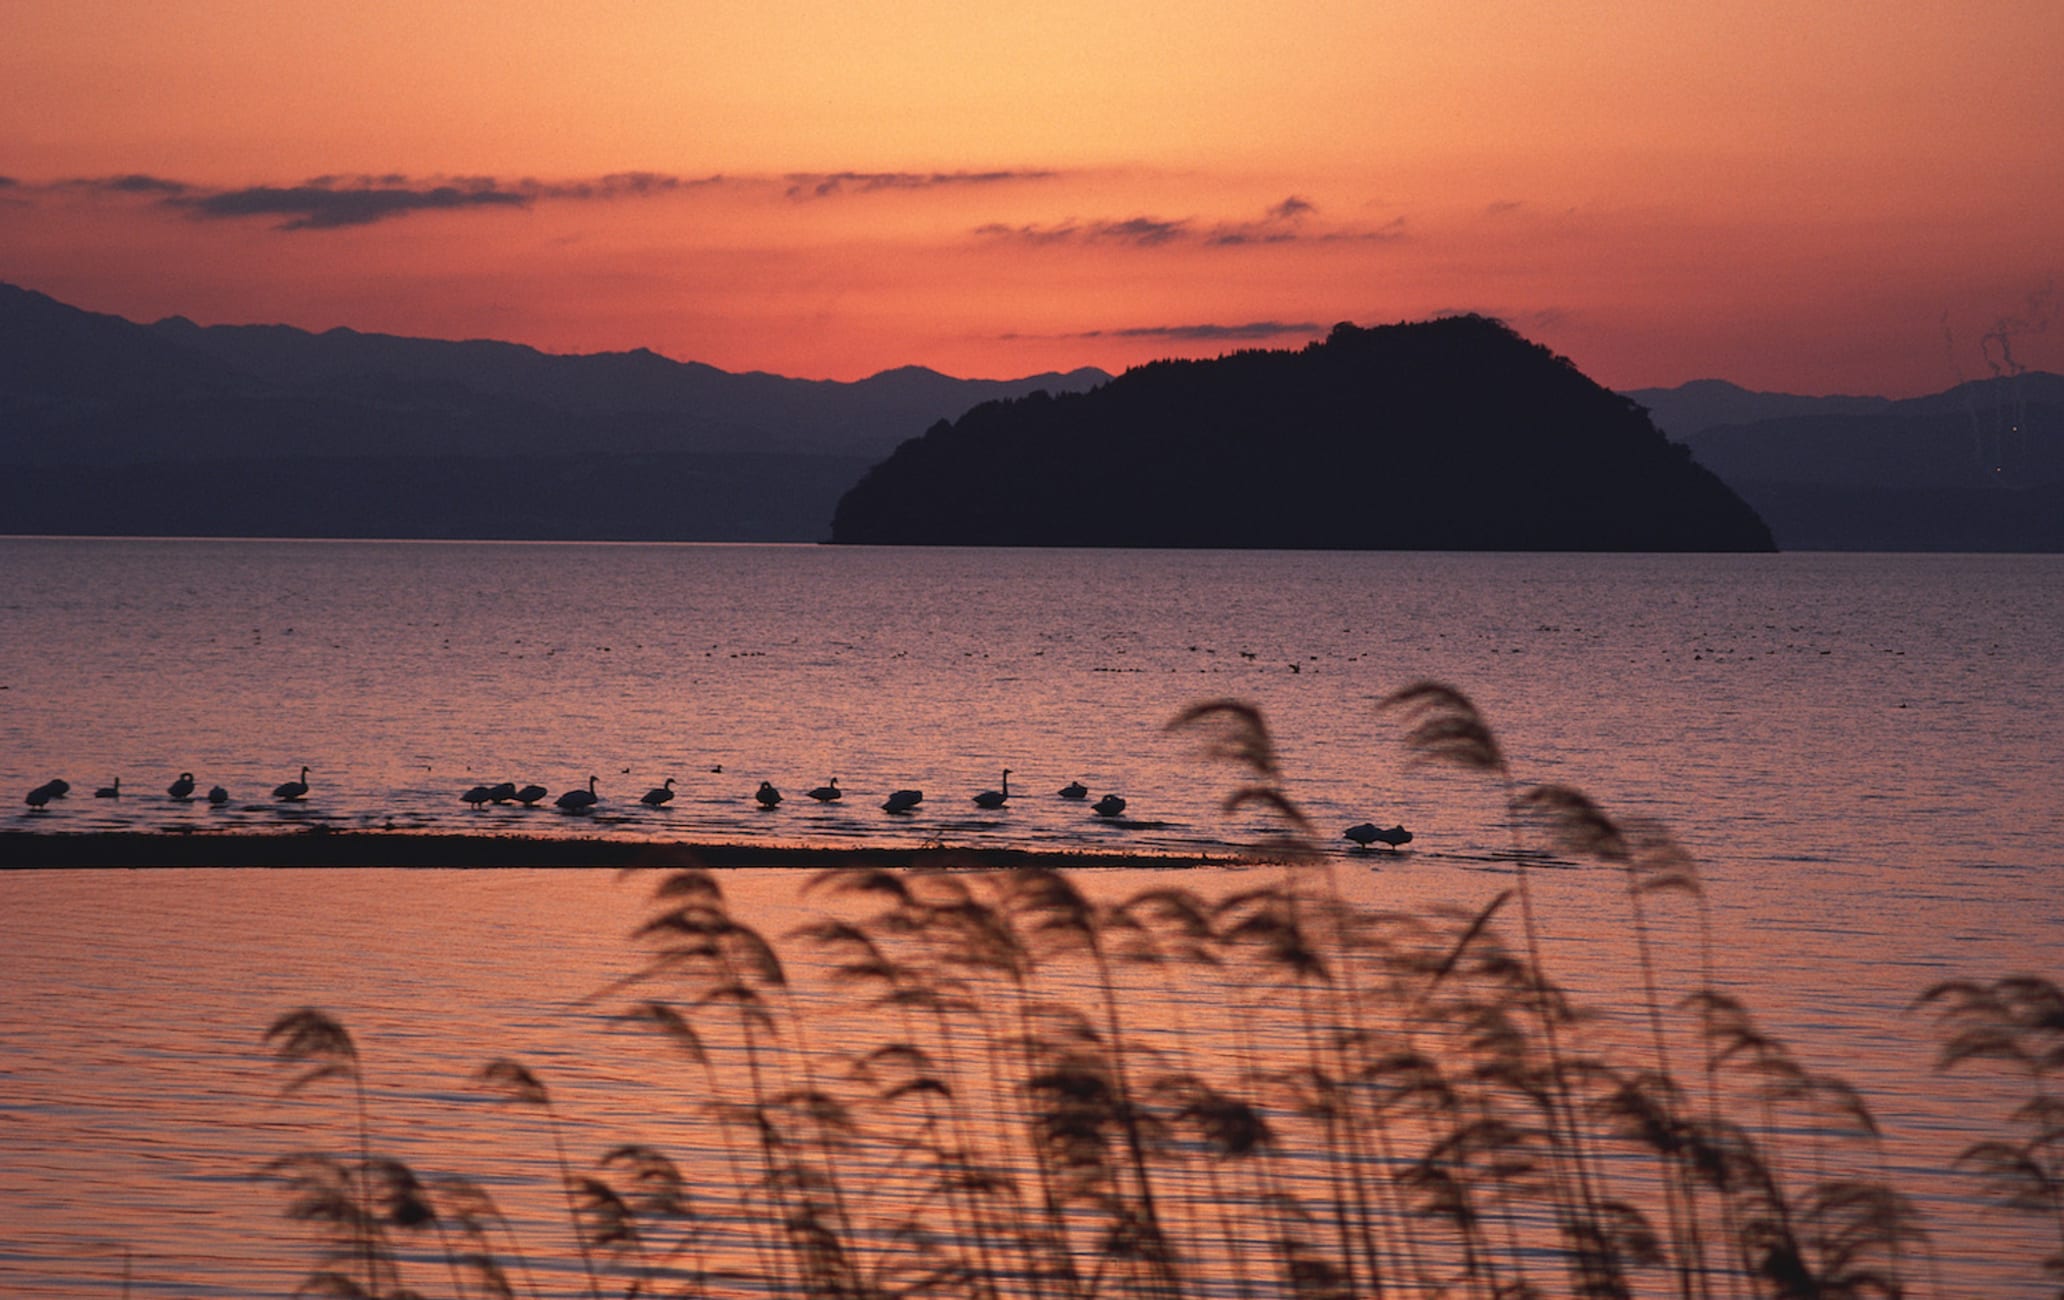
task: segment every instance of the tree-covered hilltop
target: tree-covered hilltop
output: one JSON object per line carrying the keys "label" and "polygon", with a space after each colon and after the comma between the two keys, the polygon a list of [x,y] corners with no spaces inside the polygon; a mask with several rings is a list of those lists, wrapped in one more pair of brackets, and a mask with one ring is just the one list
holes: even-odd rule
{"label": "tree-covered hilltop", "polygon": [[1743,499],[1658,432],[1640,406],[1597,385],[1568,362],[1492,319],[1467,316],[1365,329],[1342,323],[1325,340],[1296,351],[1244,351],[1208,361],[1164,361],[1140,367],[1088,392],[989,402],[900,446],[840,500],[831,534],[840,543],[1369,549],[1763,551],[1774,549],[1770,532]]}

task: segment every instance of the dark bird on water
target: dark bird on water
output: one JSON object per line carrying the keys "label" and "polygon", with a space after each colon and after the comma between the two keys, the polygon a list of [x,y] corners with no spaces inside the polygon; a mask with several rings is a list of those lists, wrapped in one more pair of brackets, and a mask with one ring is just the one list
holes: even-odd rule
{"label": "dark bird on water", "polygon": [[780,791],[769,782],[763,780],[755,793],[755,798],[763,808],[772,810],[783,800]]}
{"label": "dark bird on water", "polygon": [[168,796],[176,800],[185,800],[191,797],[195,788],[195,781],[192,773],[183,771],[167,789]]}
{"label": "dark bird on water", "polygon": [[533,807],[549,793],[545,787],[532,783],[515,792],[513,796],[516,801],[527,807]]}
{"label": "dark bird on water", "polygon": [[674,779],[668,778],[661,787],[655,787],[641,796],[641,802],[647,806],[658,807],[668,802],[674,798]]}
{"label": "dark bird on water", "polygon": [[517,789],[513,782],[502,782],[488,787],[488,796],[491,801],[499,805],[508,802],[516,797]]}
{"label": "dark bird on water", "polygon": [[25,797],[26,804],[33,810],[41,810],[54,798],[60,797],[52,788],[54,782],[38,786],[29,791]]}
{"label": "dark bird on water", "polygon": [[1412,833],[1401,825],[1393,825],[1392,827],[1376,832],[1375,839],[1389,846],[1393,851],[1412,841],[1414,837]]}
{"label": "dark bird on water", "polygon": [[814,788],[807,792],[809,797],[820,802],[834,802],[842,799],[842,792],[838,787],[838,779],[834,776],[827,784]]}
{"label": "dark bird on water", "polygon": [[490,787],[483,785],[475,785],[466,791],[461,797],[462,801],[477,809],[491,800],[492,794]]}
{"label": "dark bird on water", "polygon": [[562,793],[555,802],[557,807],[568,813],[587,813],[598,803],[598,796],[594,790],[599,778],[591,774],[586,790],[576,789]]}
{"label": "dark bird on water", "polygon": [[62,779],[53,779],[40,788],[46,792],[49,798],[63,798],[68,795],[70,788],[69,783]]}
{"label": "dark bird on water", "polygon": [[1124,811],[1127,805],[1125,798],[1115,794],[1107,794],[1091,805],[1094,812],[1105,817],[1116,817]]}
{"label": "dark bird on water", "polygon": [[973,796],[973,802],[980,807],[991,810],[1001,808],[1009,797],[1008,778],[1012,770],[1007,768],[1002,771],[1001,790],[985,790]]}
{"label": "dark bird on water", "polygon": [[110,786],[96,789],[95,798],[119,798],[121,793],[120,788],[120,778],[116,776]]}
{"label": "dark bird on water", "polygon": [[882,806],[885,811],[893,814],[906,813],[923,800],[922,790],[910,789],[901,789],[890,793]]}
{"label": "dark bird on water", "polygon": [[306,779],[310,770],[307,766],[302,765],[298,779],[279,784],[273,791],[273,797],[278,800],[287,801],[298,801],[304,799],[310,790]]}
{"label": "dark bird on water", "polygon": [[220,805],[226,803],[229,798],[229,794],[225,788],[219,785],[215,785],[210,788],[207,795],[208,802],[212,805]]}
{"label": "dark bird on water", "polygon": [[1072,781],[1058,792],[1059,797],[1066,799],[1077,800],[1087,799],[1088,788],[1078,781]]}

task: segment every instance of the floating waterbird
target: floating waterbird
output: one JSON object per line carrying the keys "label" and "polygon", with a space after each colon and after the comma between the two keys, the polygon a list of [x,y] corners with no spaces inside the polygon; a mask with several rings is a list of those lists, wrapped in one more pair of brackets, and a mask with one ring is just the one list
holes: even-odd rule
{"label": "floating waterbird", "polygon": [[885,811],[894,814],[906,813],[923,800],[922,790],[910,789],[901,789],[890,793],[882,806]]}
{"label": "floating waterbird", "polygon": [[69,783],[62,779],[52,779],[42,787],[52,799],[67,797],[70,787]]}
{"label": "floating waterbird", "polygon": [[1002,769],[1002,790],[985,790],[973,796],[973,802],[980,807],[991,810],[1001,808],[1009,798],[1008,779],[1012,769]]}
{"label": "floating waterbird", "polygon": [[109,786],[96,789],[95,798],[119,798],[121,793],[120,788],[120,779],[118,775]]}
{"label": "floating waterbird", "polygon": [[284,801],[298,801],[304,798],[310,790],[306,779],[310,769],[303,764],[298,779],[280,784],[273,791],[273,798]]}
{"label": "floating waterbird", "polygon": [[533,807],[549,793],[545,787],[532,783],[515,792],[513,796],[516,801],[527,807]]}
{"label": "floating waterbird", "polygon": [[807,792],[809,797],[820,802],[836,802],[842,798],[842,792],[838,787],[838,780],[834,777],[829,780],[828,784],[814,788]]}
{"label": "floating waterbird", "polygon": [[502,782],[488,787],[488,796],[491,801],[499,805],[516,798],[517,790],[514,782]]}
{"label": "floating waterbird", "polygon": [[225,788],[219,785],[215,785],[210,788],[207,795],[208,802],[212,805],[220,805],[226,803],[229,798],[229,794]]}
{"label": "floating waterbird", "polygon": [[590,811],[598,801],[598,796],[594,790],[599,777],[591,774],[586,790],[576,789],[562,793],[555,802],[556,806],[567,813],[584,813]]}
{"label": "floating waterbird", "polygon": [[658,807],[668,802],[674,798],[674,779],[668,778],[661,787],[652,788],[641,797],[641,802],[647,806]]}
{"label": "floating waterbird", "polygon": [[54,798],[59,797],[51,788],[53,783],[46,783],[29,791],[25,797],[26,804],[33,810],[41,810]]}
{"label": "floating waterbird", "polygon": [[773,810],[782,800],[782,796],[779,790],[770,782],[763,780],[755,793],[755,798],[763,808]]}
{"label": "floating waterbird", "polygon": [[168,796],[175,800],[186,800],[190,798],[195,788],[195,782],[193,773],[182,771],[177,778],[167,789]]}
{"label": "floating waterbird", "polygon": [[1059,797],[1066,799],[1077,800],[1087,799],[1088,788],[1078,781],[1072,781],[1058,792]]}
{"label": "floating waterbird", "polygon": [[1373,823],[1364,822],[1347,828],[1343,831],[1343,836],[1357,845],[1360,849],[1366,849],[1377,840],[1381,833]]}
{"label": "floating waterbird", "polygon": [[1394,851],[1403,845],[1411,842],[1414,837],[1412,833],[1401,825],[1394,825],[1387,829],[1378,831],[1374,838],[1386,844]]}
{"label": "floating waterbird", "polygon": [[1092,804],[1092,809],[1098,814],[1105,817],[1114,817],[1122,813],[1127,806],[1125,798],[1115,794],[1107,794]]}
{"label": "floating waterbird", "polygon": [[462,801],[476,809],[487,803],[492,797],[491,788],[485,785],[475,785],[466,791],[461,797]]}

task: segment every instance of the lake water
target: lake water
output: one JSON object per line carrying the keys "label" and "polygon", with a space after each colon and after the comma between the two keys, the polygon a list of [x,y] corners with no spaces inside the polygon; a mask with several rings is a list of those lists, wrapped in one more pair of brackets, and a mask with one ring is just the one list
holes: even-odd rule
{"label": "lake water", "polygon": [[[1347,895],[1376,907],[1477,909],[1510,883],[1501,793],[1480,779],[1408,765],[1381,697],[1422,677],[1455,682],[1483,707],[1520,781],[1578,785],[1615,814],[1662,818],[1698,857],[1722,955],[1719,978],[1815,1063],[1862,1087],[1889,1133],[1885,1162],[1928,1204],[1952,1277],[2009,1253],[2014,1234],[1947,1165],[2008,1103],[1979,1072],[1942,1079],[1929,1070],[1927,1028],[1906,1004],[1937,979],[2055,971],[2063,848],[2064,559],[2008,556],[1550,556],[886,550],[775,547],[15,540],[0,541],[0,772],[8,829],[292,832],[311,826],[804,844],[951,844],[1205,852],[1254,840],[1269,823],[1217,808],[1237,779],[1162,725],[1189,702],[1233,696],[1261,706],[1281,748],[1285,787],[1329,843]],[[308,1254],[253,1170],[264,1159],[339,1137],[314,1101],[281,1102],[256,1036],[277,1012],[315,1002],[344,1016],[397,1107],[422,1112],[394,1142],[448,1168],[499,1153],[511,1186],[551,1175],[462,1098],[465,1070],[509,1051],[557,1068],[587,1152],[630,1130],[659,1143],[682,1135],[624,1094],[632,1067],[592,1047],[622,1030],[579,999],[628,969],[640,888],[599,874],[19,873],[2,878],[0,1089],[0,1288],[12,1294],[107,1295],[127,1249],[140,1294],[278,1295]],[[1622,1000],[1632,969],[1616,887],[1588,870],[1535,873],[1550,967],[1583,996]],[[460,803],[474,783],[584,784],[594,774],[604,801],[591,817]],[[791,874],[740,874],[740,904],[779,932],[814,910]],[[1408,825],[1416,841],[1397,857],[1354,853],[1338,831],[1362,820]],[[1053,793],[1071,779],[1127,797],[1127,817],[1107,822]],[[1681,991],[1693,939],[1686,911],[1655,917]],[[181,769],[233,793],[221,808],[164,796]],[[31,812],[20,793],[54,775],[72,782],[71,797]],[[1008,766],[1013,799],[995,814],[970,802]],[[309,765],[307,802],[280,806],[266,793]],[[881,796],[903,786],[927,792],[911,816],[882,813]],[[801,792],[833,776],[849,797],[820,807]],[[679,798],[655,811],[636,796],[671,777]],[[751,799],[762,779],[788,794],[772,813]],[[1211,872],[1198,887],[1237,888],[1242,873]],[[119,775],[121,799],[91,797]]]}

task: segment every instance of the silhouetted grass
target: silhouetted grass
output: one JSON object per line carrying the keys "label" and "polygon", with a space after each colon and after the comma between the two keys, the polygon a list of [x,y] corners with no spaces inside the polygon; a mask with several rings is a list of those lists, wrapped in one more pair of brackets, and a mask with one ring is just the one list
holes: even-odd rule
{"label": "silhouetted grass", "polygon": [[[596,999],[657,1032],[684,1064],[676,1102],[710,1137],[693,1151],[618,1144],[584,1170],[569,1159],[547,1082],[518,1061],[491,1062],[474,1079],[549,1135],[587,1296],[973,1297],[978,1300],[1426,1297],[1877,1297],[1927,1293],[1926,1236],[1909,1201],[1883,1178],[1876,1123],[1853,1088],[1809,1069],[1714,983],[1715,955],[1696,864],[1660,827],[1618,821],[1576,790],[1519,783],[1487,725],[1459,691],[1423,683],[1386,700],[1415,759],[1476,772],[1497,785],[1509,817],[1512,886],[1477,911],[1385,912],[1347,901],[1282,777],[1262,715],[1233,700],[1196,705],[1171,723],[1240,773],[1225,804],[1274,814],[1266,872],[1216,898],[1167,883],[1107,902],[1052,868],[965,872],[848,867],[819,872],[807,887],[826,915],[770,938],[730,913],[717,875],[691,868],[657,876],[638,972]],[[324,1246],[303,1290],[337,1297],[544,1296],[525,1249],[477,1183],[417,1176],[371,1148],[367,1078],[349,1034],[320,1011],[284,1015],[268,1033],[296,1088],[348,1081],[360,1150],[275,1161],[290,1216],[319,1229]],[[2024,1074],[2031,1093],[2007,1139],[1976,1144],[1964,1156],[2016,1209],[2053,1221],[2059,1250],[2034,1266],[2048,1286],[2064,1280],[2064,1102],[2049,1091],[2064,1062],[2064,993],[2028,978],[1935,987],[1921,998],[1945,1023],[1944,1067],[1991,1061]],[[1600,866],[1600,904],[1623,907],[1635,974],[1630,1036],[1610,1031],[1551,978],[1528,868],[1548,856]],[[1665,902],[1693,907],[1701,941],[1674,979],[1694,991],[1668,1002],[1650,913]]]}

